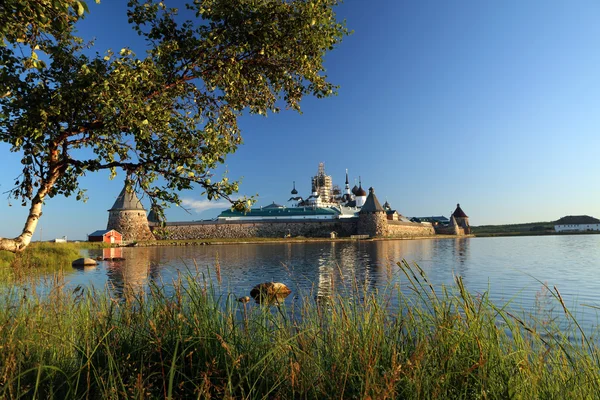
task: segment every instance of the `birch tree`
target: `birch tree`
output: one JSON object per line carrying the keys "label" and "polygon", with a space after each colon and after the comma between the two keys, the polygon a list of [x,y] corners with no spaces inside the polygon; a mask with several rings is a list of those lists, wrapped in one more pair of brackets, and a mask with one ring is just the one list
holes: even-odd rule
{"label": "birch tree", "polygon": [[119,170],[125,173],[129,185],[141,188],[151,200],[153,209],[160,213],[165,205],[179,202],[178,191],[202,187],[209,199],[227,198],[238,209],[248,206],[248,198],[232,199],[239,183],[210,175],[243,142],[237,122],[243,112],[263,115],[279,112],[281,107],[299,111],[303,96],[328,97],[336,92],[336,87],[328,81],[323,64],[324,54],[338,45],[348,32],[343,22],[337,21],[334,10],[339,0],[195,0],[183,9],[169,8],[171,1],[131,0],[128,4],[128,17],[133,30],[144,39],[147,46],[145,54],[136,54],[124,43],[122,48],[95,53],[76,35],[75,28],[79,19],[87,15],[87,5],[81,1],[61,0],[6,0],[0,11],[0,141],[8,143],[12,151],[21,155],[22,170],[9,194],[30,209],[22,231],[16,238],[0,238],[0,249],[19,253],[29,244],[36,228],[45,201],[56,196],[76,196],[78,200],[85,200],[85,189],[79,186],[79,177],[107,169],[113,178]]}

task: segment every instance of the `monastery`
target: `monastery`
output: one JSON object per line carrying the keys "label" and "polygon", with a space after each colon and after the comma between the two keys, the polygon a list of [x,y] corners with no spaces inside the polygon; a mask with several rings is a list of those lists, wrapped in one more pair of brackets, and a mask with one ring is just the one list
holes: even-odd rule
{"label": "monastery", "polygon": [[458,235],[470,234],[469,218],[458,204],[448,222],[443,221],[444,217],[415,218],[411,220],[394,210],[387,201],[382,206],[377,197],[374,188],[369,188],[368,193],[363,189],[361,179],[351,190],[347,171],[343,193],[333,182],[331,177],[325,173],[324,164],[320,163],[317,175],[311,178],[311,194],[305,198],[299,195],[294,181],[289,202],[293,202],[291,207],[274,203],[264,207],[254,208],[246,212],[234,211],[230,209],[221,212],[216,219],[207,221],[195,221],[167,222],[161,225],[152,211],[147,217],[146,212],[135,193],[123,189],[109,212],[107,230],[113,229],[123,234],[123,241],[150,240],[154,238],[184,240],[218,238],[285,237],[346,237],[369,238],[392,237],[403,238],[432,236],[437,234]]}

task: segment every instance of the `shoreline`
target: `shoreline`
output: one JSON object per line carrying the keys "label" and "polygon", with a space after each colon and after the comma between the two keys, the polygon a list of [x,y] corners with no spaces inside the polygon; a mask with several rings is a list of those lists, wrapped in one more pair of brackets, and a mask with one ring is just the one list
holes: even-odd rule
{"label": "shoreline", "polygon": [[220,239],[164,240],[137,242],[133,244],[119,246],[122,247],[150,247],[173,246],[187,246],[210,245],[254,244],[294,243],[315,243],[322,242],[326,243],[345,242],[353,242],[360,241],[364,242],[381,241],[410,240],[445,239],[453,239],[472,238],[476,236],[471,234],[462,236],[450,235],[418,236],[410,237],[388,237],[361,239],[347,238],[337,238],[333,239],[329,238],[256,238]]}
{"label": "shoreline", "polygon": [[600,234],[600,231],[573,231],[569,232],[543,232],[539,233],[533,232],[512,232],[476,233],[471,236],[484,238],[493,237],[503,237],[526,236],[562,236],[581,235]]}
{"label": "shoreline", "polygon": [[226,245],[243,244],[304,243],[315,243],[322,242],[327,243],[360,241],[364,242],[381,241],[412,240],[428,240],[451,239],[476,238],[511,237],[544,236],[562,236],[596,234],[600,234],[600,232],[587,231],[585,232],[546,232],[542,233],[524,232],[481,233],[476,233],[462,236],[441,234],[430,236],[398,237],[379,237],[363,239],[349,238],[294,238],[261,238],[257,237],[253,238],[215,239],[201,239],[161,240],[137,242],[115,247],[151,247],[174,246]]}

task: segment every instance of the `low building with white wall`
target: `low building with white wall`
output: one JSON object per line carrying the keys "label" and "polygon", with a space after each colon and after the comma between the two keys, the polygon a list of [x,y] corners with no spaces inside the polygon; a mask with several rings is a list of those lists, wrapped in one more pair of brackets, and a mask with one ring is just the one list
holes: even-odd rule
{"label": "low building with white wall", "polygon": [[586,215],[580,216],[567,216],[560,219],[555,222],[554,228],[556,232],[575,232],[596,231],[600,231],[600,220]]}

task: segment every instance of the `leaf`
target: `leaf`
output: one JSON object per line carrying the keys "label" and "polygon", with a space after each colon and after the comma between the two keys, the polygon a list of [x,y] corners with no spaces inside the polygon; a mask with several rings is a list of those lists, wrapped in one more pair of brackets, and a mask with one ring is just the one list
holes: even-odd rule
{"label": "leaf", "polygon": [[77,13],[80,18],[83,14],[84,14],[85,10],[84,6],[81,1],[78,1],[76,2],[77,6]]}

